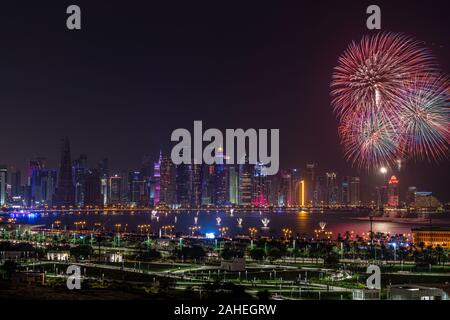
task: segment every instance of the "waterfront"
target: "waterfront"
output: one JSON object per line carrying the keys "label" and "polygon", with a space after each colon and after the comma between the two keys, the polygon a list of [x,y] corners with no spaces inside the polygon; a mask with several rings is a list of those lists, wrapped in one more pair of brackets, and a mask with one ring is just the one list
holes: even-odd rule
{"label": "waterfront", "polygon": [[[231,215],[229,211],[215,211],[208,211],[161,212],[152,214],[151,211],[137,212],[90,212],[76,211],[70,212],[34,213],[30,215],[15,215],[15,223],[21,225],[30,224],[50,229],[57,227],[76,230],[82,226],[85,230],[101,229],[109,231],[132,232],[139,232],[139,226],[150,226],[150,232],[157,234],[163,226],[173,226],[174,233],[190,234],[193,226],[200,227],[199,234],[213,233],[216,237],[220,233],[218,228],[227,227],[226,236],[248,235],[248,228],[256,228],[258,236],[282,236],[282,228],[290,228],[296,236],[314,236],[314,231],[322,228],[318,225],[322,222],[326,223],[324,229],[332,232],[334,239],[339,234],[344,235],[347,231],[352,232],[356,235],[362,235],[370,230],[370,223],[366,214],[346,212],[309,212],[305,211],[293,212],[287,212],[283,211],[271,213],[267,212],[235,212]],[[397,234],[409,234],[412,228],[423,226],[429,224],[429,220],[411,219],[406,220],[398,219],[384,220],[375,219],[372,226],[374,232]],[[448,224],[448,214],[435,214],[432,221],[433,225],[441,225]],[[269,220],[266,229],[261,221],[265,219]],[[242,218],[241,225],[237,222]]]}

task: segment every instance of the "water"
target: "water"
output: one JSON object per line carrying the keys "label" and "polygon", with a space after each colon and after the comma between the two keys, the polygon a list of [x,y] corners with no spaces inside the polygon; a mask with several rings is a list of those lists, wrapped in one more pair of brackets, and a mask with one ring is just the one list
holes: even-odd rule
{"label": "water", "polygon": [[[348,231],[361,235],[368,232],[371,228],[368,220],[359,220],[353,213],[313,212],[280,212],[276,213],[260,212],[247,213],[239,212],[234,212],[232,217],[229,212],[220,211],[198,212],[194,211],[179,213],[157,213],[153,219],[151,212],[97,212],[47,213],[43,214],[39,213],[32,216],[17,216],[16,224],[25,224],[42,225],[50,229],[53,223],[58,220],[61,228],[76,229],[75,222],[80,221],[85,221],[85,229],[91,229],[96,228],[100,225],[107,230],[134,231],[138,231],[138,225],[151,225],[151,231],[157,234],[162,226],[173,225],[175,232],[191,233],[189,227],[200,226],[200,234],[212,233],[219,236],[219,228],[228,227],[227,236],[249,235],[248,228],[256,228],[259,236],[265,235],[278,237],[282,235],[282,228],[290,228],[294,235],[302,235],[314,236],[314,230],[320,229],[320,223],[325,222],[325,230],[333,233],[334,239],[339,232],[343,235]],[[394,234],[406,234],[411,233],[411,228],[423,226],[423,222],[411,223],[373,221],[373,231]],[[265,229],[262,222],[265,218],[270,220]],[[243,219],[240,227],[238,219]],[[117,224],[122,225],[117,228]]]}

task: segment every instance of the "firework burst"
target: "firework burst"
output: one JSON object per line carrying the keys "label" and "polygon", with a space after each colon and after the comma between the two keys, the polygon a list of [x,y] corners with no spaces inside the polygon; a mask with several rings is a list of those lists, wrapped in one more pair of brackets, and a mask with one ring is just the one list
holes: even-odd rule
{"label": "firework burst", "polygon": [[418,41],[404,34],[388,33],[379,33],[373,36],[364,36],[359,43],[352,42],[348,48],[339,59],[339,63],[334,72],[331,85],[332,104],[336,113],[340,117],[344,117],[349,113],[356,111],[361,111],[362,106],[370,109],[367,111],[376,112],[382,110],[386,112],[397,111],[393,103],[412,79],[418,75],[425,74],[435,69],[435,60],[428,50]]}
{"label": "firework burst", "polygon": [[352,164],[360,167],[369,168],[372,166],[379,166],[387,164],[392,164],[398,156],[399,151],[397,147],[400,142],[401,136],[394,123],[392,123],[386,115],[367,112],[360,112],[356,114],[349,114],[346,118],[342,119],[339,129],[339,133],[346,157]]}
{"label": "firework burst", "polygon": [[399,118],[399,124],[401,125],[404,144],[401,145],[405,153],[415,158],[426,159],[438,159],[445,158],[448,153],[450,137],[450,89],[447,77],[432,74],[425,77],[416,79],[407,89],[405,95],[399,98],[398,104],[401,106],[402,112]]}
{"label": "firework burst", "polygon": [[450,136],[449,127],[449,89],[448,78],[437,75],[438,68],[434,58],[430,52],[422,43],[407,35],[392,33],[379,33],[372,36],[364,36],[359,43],[352,42],[340,58],[333,74],[331,85],[332,106],[340,123],[339,133],[346,157],[354,165],[368,168],[395,163],[397,159],[405,157],[435,159],[443,158],[448,152]]}

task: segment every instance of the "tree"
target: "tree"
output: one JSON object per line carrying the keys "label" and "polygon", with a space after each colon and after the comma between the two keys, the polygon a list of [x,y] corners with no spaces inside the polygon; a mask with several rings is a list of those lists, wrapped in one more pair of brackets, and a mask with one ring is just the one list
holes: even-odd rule
{"label": "tree", "polygon": [[79,245],[70,249],[70,254],[75,257],[76,260],[83,260],[88,259],[91,254],[92,256],[93,251],[92,247],[89,245]]}
{"label": "tree", "polygon": [[282,255],[281,250],[278,248],[274,247],[269,250],[268,255],[269,259],[273,261],[274,260],[281,259]]}
{"label": "tree", "polygon": [[4,276],[5,278],[10,279],[13,272],[14,273],[16,271],[18,266],[16,262],[12,260],[6,260],[2,266],[1,267],[2,272],[3,270]]}
{"label": "tree", "polygon": [[266,254],[264,249],[260,248],[255,248],[250,251],[250,255],[253,260],[261,261],[265,258]]}

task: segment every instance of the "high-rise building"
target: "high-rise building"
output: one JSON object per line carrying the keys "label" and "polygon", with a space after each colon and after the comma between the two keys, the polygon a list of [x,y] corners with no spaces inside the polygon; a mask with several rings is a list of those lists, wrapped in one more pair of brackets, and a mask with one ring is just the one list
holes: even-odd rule
{"label": "high-rise building", "polygon": [[214,177],[214,205],[219,206],[227,204],[228,196],[228,181],[227,168],[225,164],[225,158],[223,153],[223,149],[221,146],[215,156]]}
{"label": "high-rise building", "polygon": [[160,173],[160,202],[167,205],[171,205],[176,203],[176,170],[172,162],[170,157],[163,156],[161,160]]}
{"label": "high-rise building", "polygon": [[6,166],[0,166],[0,206],[6,205],[7,201],[7,181],[8,183],[7,177],[8,173],[7,168]]}
{"label": "high-rise building", "polygon": [[264,206],[268,206],[267,185],[267,176],[265,173],[265,168],[262,163],[257,163],[254,167],[254,171],[252,179],[252,205],[257,207]]}
{"label": "high-rise building", "polygon": [[159,204],[161,195],[161,180],[160,182],[161,174],[160,170],[162,158],[162,152],[160,151],[158,162],[155,162],[153,168],[153,191],[154,189],[153,196],[153,204],[155,205]]}
{"label": "high-rise building", "polygon": [[31,205],[36,206],[51,205],[53,202],[53,195],[54,197],[57,181],[57,175],[56,171],[52,170],[34,170],[32,174],[30,182],[31,199]]}
{"label": "high-rise building", "polygon": [[30,186],[32,176],[34,171],[41,170],[45,170],[46,168],[46,158],[42,157],[37,157],[29,161],[28,166],[27,185]]}
{"label": "high-rise building", "polygon": [[337,177],[336,173],[332,172],[327,172],[326,175],[327,196],[327,204],[330,205],[336,205],[338,200],[338,194]]}
{"label": "high-rise building", "polygon": [[101,190],[102,204],[103,206],[107,206],[109,202],[109,167],[108,160],[107,158],[103,158],[99,163],[98,165],[99,169],[98,169],[100,177]]}
{"label": "high-rise building", "polygon": [[[128,193],[129,193],[129,198],[132,204],[140,206],[148,206],[149,202],[149,189],[146,181],[144,176],[143,176],[142,172],[136,171],[132,171],[134,172],[129,172],[128,179],[128,183],[126,184]],[[122,185],[124,185],[123,181],[125,178],[123,175]],[[123,188],[122,190],[123,194],[124,192]],[[124,199],[123,195],[121,199]]]}
{"label": "high-rise building", "polygon": [[397,207],[399,204],[399,192],[398,188],[399,180],[395,177],[397,176],[392,176],[389,181],[388,184],[388,205],[392,207]]}
{"label": "high-rise building", "polygon": [[360,185],[360,177],[351,177],[350,180],[350,201],[351,205],[356,206],[362,205],[361,204]]}
{"label": "high-rise building", "polygon": [[238,167],[231,164],[228,168],[228,173],[229,197],[229,203],[236,205],[239,203],[239,179]]}
{"label": "high-rise building", "polygon": [[252,202],[252,167],[250,164],[246,163],[244,164],[240,164],[239,167],[239,205],[246,206],[251,206]]}
{"label": "high-rise building", "polygon": [[341,187],[341,204],[346,206],[350,204],[350,179],[348,176],[344,176],[343,178],[342,176]]}
{"label": "high-rise building", "polygon": [[301,204],[301,188],[302,188],[301,184],[302,178],[300,169],[296,168],[290,170],[290,174],[291,180],[292,185],[290,189],[291,191],[291,195],[290,197],[292,206],[300,206]]}
{"label": "high-rise building", "polygon": [[201,201],[202,206],[206,206],[211,205],[213,204],[214,192],[214,165],[210,165],[204,164],[202,167],[202,203]]}
{"label": "high-rise building", "polygon": [[74,205],[75,201],[75,189],[73,184],[72,171],[72,167],[70,151],[70,145],[69,140],[66,136],[62,143],[61,154],[60,170],[59,171],[57,187],[55,195],[55,199],[54,204],[61,206],[70,206]]}
{"label": "high-rise building", "polygon": [[200,164],[192,164],[191,167],[191,206],[195,208],[201,206],[202,204],[202,165]]}
{"label": "high-rise building", "polygon": [[293,204],[292,198],[293,194],[292,190],[293,188],[292,177],[290,172],[286,170],[281,170],[279,173],[278,196],[276,205],[281,206],[292,206]]}
{"label": "high-rise building", "polygon": [[109,194],[109,199],[108,203],[113,204],[117,204],[121,203],[122,197],[122,189],[121,191],[122,185],[122,177],[116,174],[116,175],[110,177],[109,180],[109,188],[108,186]]}
{"label": "high-rise building", "polygon": [[192,184],[191,175],[191,166],[188,164],[180,164],[176,166],[176,186],[177,204],[178,204],[185,208],[190,207],[191,201],[191,188]]}
{"label": "high-rise building", "polygon": [[95,169],[90,169],[92,170],[88,170],[85,181],[85,205],[93,206],[102,205],[101,182],[99,170]]}
{"label": "high-rise building", "polygon": [[15,170],[15,171],[11,173],[11,188],[12,196],[15,197],[21,197],[23,196],[22,191],[21,171],[19,170]]}
{"label": "high-rise building", "polygon": [[306,175],[305,179],[306,187],[306,203],[313,206],[317,205],[318,201],[318,196],[316,188],[316,183],[317,167],[318,167],[317,163],[309,163],[307,164],[306,165]]}
{"label": "high-rise building", "polygon": [[72,170],[73,168],[73,177],[74,181],[73,183],[75,187],[75,201],[76,205],[82,206],[84,205],[85,179],[88,170],[87,163],[87,155],[80,155],[80,157],[74,160]]}

